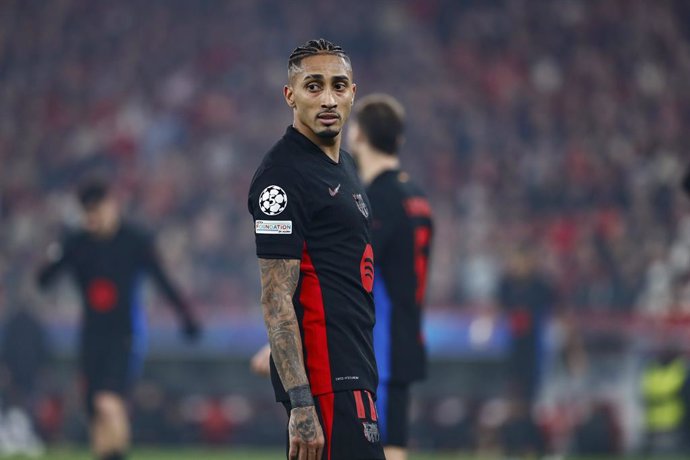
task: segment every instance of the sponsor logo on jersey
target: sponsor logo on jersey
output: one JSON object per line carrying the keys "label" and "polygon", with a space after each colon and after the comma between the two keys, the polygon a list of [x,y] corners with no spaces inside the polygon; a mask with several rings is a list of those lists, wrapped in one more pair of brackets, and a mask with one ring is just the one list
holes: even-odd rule
{"label": "sponsor logo on jersey", "polygon": [[372,246],[369,244],[367,244],[363,253],[360,264],[361,281],[364,288],[368,293],[371,293],[373,289],[374,279],[374,255]]}
{"label": "sponsor logo on jersey", "polygon": [[265,188],[261,193],[259,197],[259,206],[263,213],[272,216],[278,215],[285,210],[288,201],[287,194],[282,188],[276,185],[272,185]]}
{"label": "sponsor logo on jersey", "polygon": [[363,422],[363,429],[365,438],[371,443],[376,443],[380,441],[380,435],[378,425],[377,423]]}
{"label": "sponsor logo on jersey", "polygon": [[364,216],[366,218],[370,217],[369,216],[369,211],[365,201],[361,194],[353,194],[353,197],[356,203],[359,210]]}
{"label": "sponsor logo on jersey", "polygon": [[273,221],[261,220],[257,220],[255,223],[255,234],[292,234],[292,220],[277,220]]}
{"label": "sponsor logo on jersey", "polygon": [[333,189],[329,187],[329,193],[331,197],[335,197],[338,193],[340,189],[341,185],[342,184],[339,184]]}

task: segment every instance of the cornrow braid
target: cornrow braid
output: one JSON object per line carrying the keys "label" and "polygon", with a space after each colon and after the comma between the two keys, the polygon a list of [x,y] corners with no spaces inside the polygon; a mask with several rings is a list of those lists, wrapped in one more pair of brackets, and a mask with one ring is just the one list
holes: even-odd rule
{"label": "cornrow braid", "polygon": [[349,66],[352,66],[349,58],[342,48],[323,38],[312,40],[310,40],[293,50],[288,60],[288,72],[289,76],[294,72],[298,71],[301,62],[304,58],[316,55],[323,54],[335,55],[344,59]]}

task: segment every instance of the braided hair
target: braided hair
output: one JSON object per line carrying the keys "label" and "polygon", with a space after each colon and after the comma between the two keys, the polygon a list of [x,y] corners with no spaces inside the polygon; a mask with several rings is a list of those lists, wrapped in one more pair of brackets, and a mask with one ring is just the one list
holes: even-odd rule
{"label": "braided hair", "polygon": [[290,78],[295,73],[299,71],[301,62],[304,58],[321,54],[335,55],[341,58],[346,62],[347,66],[351,68],[351,63],[349,58],[342,48],[323,38],[312,40],[310,40],[293,50],[288,60],[288,77]]}

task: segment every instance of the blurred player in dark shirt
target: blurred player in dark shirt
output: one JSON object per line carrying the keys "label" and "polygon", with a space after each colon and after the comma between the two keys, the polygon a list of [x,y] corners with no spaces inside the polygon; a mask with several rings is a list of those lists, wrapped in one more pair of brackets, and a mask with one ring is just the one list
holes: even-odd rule
{"label": "blurred player in dark shirt", "polygon": [[687,195],[690,196],[690,166],[689,166],[685,173],[683,180],[683,188]]}
{"label": "blurred player in dark shirt", "polygon": [[378,401],[379,423],[387,460],[405,459],[407,455],[408,427],[408,413],[411,383],[426,377],[426,352],[421,328],[422,310],[427,282],[428,263],[432,234],[432,221],[429,203],[421,190],[400,167],[398,153],[403,141],[404,109],[394,98],[386,95],[370,95],[357,104],[348,134],[349,146],[358,164],[360,176],[367,187],[367,192],[372,208],[372,241],[375,259],[374,295],[376,311],[376,323],[374,331],[374,343],[379,372]]}
{"label": "blurred player in dark shirt", "polygon": [[122,221],[117,200],[110,194],[106,182],[91,180],[78,189],[78,197],[84,212],[84,229],[67,236],[59,247],[52,247],[49,254],[52,260],[41,269],[38,276],[39,285],[45,289],[61,271],[67,271],[76,282],[83,302],[80,354],[80,362],[87,408],[90,418],[92,450],[99,459],[116,460],[125,458],[129,446],[130,434],[126,403],[126,397],[131,384],[141,371],[146,343],[146,321],[142,295],[142,283],[145,274],[151,276],[173,305],[182,323],[185,336],[192,340],[198,338],[200,329],[190,310],[162,268],[155,249],[153,238],[136,226]]}
{"label": "blurred player in dark shirt", "polygon": [[538,391],[542,373],[543,351],[543,341],[548,321],[557,305],[556,291],[548,279],[539,272],[534,257],[529,251],[522,249],[514,252],[508,259],[507,268],[500,282],[498,292],[498,300],[509,320],[512,341],[508,363],[508,376],[512,395],[527,403],[528,407],[532,407]]}
{"label": "blurred player in dark shirt", "polygon": [[539,260],[531,247],[525,246],[514,250],[507,259],[506,269],[499,284],[497,298],[499,304],[508,319],[511,335],[511,346],[506,365],[510,396],[519,404],[525,404],[529,412],[538,398],[545,371],[546,345],[545,339],[548,326],[552,323],[562,332],[561,354],[566,369],[572,377],[582,376],[587,366],[587,360],[581,337],[571,312],[563,309],[555,287],[549,277],[539,268]]}

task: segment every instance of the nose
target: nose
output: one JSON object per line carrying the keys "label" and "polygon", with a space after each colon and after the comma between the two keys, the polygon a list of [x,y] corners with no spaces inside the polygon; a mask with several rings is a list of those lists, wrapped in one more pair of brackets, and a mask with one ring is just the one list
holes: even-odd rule
{"label": "nose", "polygon": [[332,90],[328,89],[323,92],[323,97],[321,103],[322,108],[327,109],[332,109],[336,107],[337,106],[337,102],[334,94]]}

